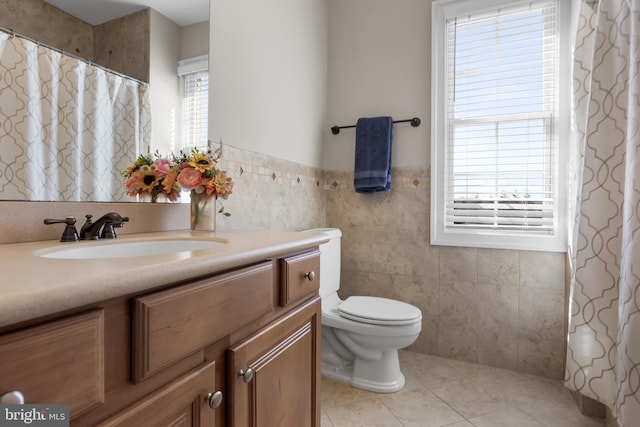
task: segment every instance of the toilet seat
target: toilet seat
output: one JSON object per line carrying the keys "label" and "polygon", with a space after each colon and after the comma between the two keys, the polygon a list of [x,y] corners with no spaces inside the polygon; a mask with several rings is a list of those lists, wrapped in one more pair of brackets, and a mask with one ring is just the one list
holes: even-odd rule
{"label": "toilet seat", "polygon": [[393,326],[406,325],[415,323],[421,320],[421,312],[417,307],[403,302],[385,298],[365,296],[351,296],[339,304],[337,310],[339,315],[344,318],[363,323],[376,325]]}

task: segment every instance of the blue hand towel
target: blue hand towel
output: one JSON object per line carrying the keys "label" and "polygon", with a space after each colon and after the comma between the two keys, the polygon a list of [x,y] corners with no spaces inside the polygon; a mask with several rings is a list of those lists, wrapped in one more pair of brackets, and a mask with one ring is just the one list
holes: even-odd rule
{"label": "blue hand towel", "polygon": [[354,180],[355,191],[361,193],[388,192],[391,188],[391,154],[393,118],[385,116],[386,117],[360,118],[356,123],[356,138]]}

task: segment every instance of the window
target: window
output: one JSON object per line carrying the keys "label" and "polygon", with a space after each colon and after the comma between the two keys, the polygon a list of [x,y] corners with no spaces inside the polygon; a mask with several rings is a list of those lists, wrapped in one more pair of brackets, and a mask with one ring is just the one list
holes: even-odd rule
{"label": "window", "polygon": [[182,84],[182,109],[181,132],[181,141],[179,149],[189,153],[192,148],[197,148],[202,151],[206,151],[208,147],[208,97],[209,93],[208,88],[208,60],[207,56],[202,56],[178,62],[178,74],[181,78]]}
{"label": "window", "polygon": [[561,177],[564,150],[558,142],[567,133],[568,117],[563,113],[568,107],[560,101],[563,87],[570,84],[560,78],[562,72],[568,76],[568,70],[561,62],[564,38],[560,36],[558,0],[499,1],[477,0],[443,0],[434,2],[433,17],[432,192],[431,239],[433,244],[514,249],[565,251],[565,218],[564,181]]}

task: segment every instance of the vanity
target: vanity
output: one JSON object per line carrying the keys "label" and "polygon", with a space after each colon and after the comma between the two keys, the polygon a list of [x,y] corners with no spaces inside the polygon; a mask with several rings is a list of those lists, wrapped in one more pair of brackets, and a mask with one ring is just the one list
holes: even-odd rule
{"label": "vanity", "polygon": [[[15,390],[21,393],[27,403],[68,403],[72,426],[209,426],[320,427],[320,351],[321,329],[319,289],[319,245],[328,239],[320,234],[258,230],[209,233],[181,231],[127,235],[111,242],[36,242],[0,245],[0,267],[3,273],[0,288],[0,397]],[[219,242],[209,247],[148,255],[55,258],[56,251],[84,244],[90,254],[92,246],[141,242],[161,244],[170,240]]]}

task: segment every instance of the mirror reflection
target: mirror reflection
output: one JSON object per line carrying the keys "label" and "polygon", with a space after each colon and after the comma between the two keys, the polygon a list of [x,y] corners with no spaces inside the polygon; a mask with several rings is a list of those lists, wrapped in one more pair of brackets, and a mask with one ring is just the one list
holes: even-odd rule
{"label": "mirror reflection", "polygon": [[[208,0],[104,0],[100,2],[82,2],[63,0],[0,0],[0,25],[4,30],[0,34],[0,114],[0,200],[94,201],[136,201],[124,193],[122,172],[134,161],[138,154],[159,151],[165,154],[207,146],[208,54],[208,21]],[[7,69],[37,70],[10,75]]]}

